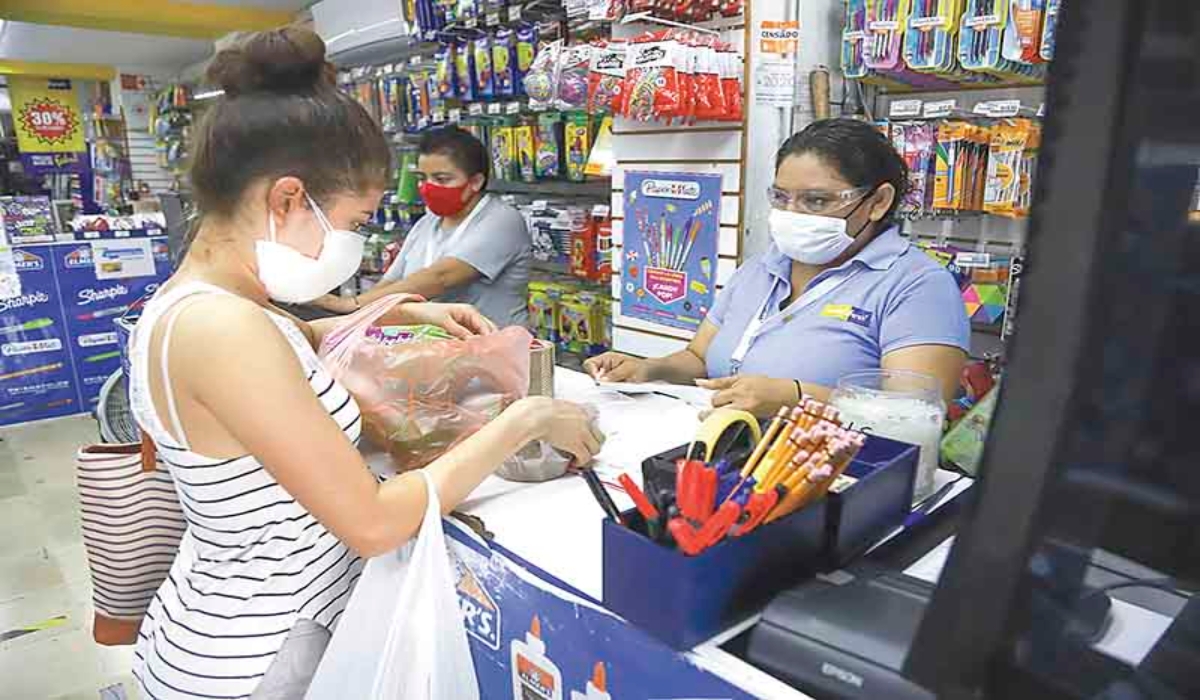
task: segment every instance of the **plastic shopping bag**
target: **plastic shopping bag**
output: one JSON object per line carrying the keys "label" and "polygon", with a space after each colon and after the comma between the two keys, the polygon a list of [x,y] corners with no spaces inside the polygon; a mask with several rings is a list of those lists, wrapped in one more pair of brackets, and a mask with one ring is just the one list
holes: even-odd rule
{"label": "plastic shopping bag", "polygon": [[307,700],[341,700],[345,698],[370,698],[374,700],[479,700],[479,690],[472,656],[459,607],[455,577],[443,529],[439,501],[431,478],[422,470],[428,494],[427,507],[418,537],[398,551],[370,559],[341,619],[306,695]]}
{"label": "plastic shopping bag", "polygon": [[347,323],[329,334],[322,344],[321,356],[328,369],[358,401],[363,417],[365,434],[373,444],[388,451],[397,469],[404,471],[425,466],[486,424],[512,403],[526,395],[529,384],[531,334],[523,328],[511,327],[490,335],[463,340],[434,338],[424,333],[414,340],[394,342],[395,338],[376,331],[372,326],[398,302],[396,297],[379,300],[350,317]]}

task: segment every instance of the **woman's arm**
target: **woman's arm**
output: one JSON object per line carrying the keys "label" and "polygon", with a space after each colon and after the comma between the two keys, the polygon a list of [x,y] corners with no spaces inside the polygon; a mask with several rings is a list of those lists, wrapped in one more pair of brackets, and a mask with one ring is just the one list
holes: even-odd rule
{"label": "woman's arm", "polygon": [[[344,435],[313,392],[291,347],[261,310],[246,301],[222,298],[208,301],[183,310],[171,346],[171,370],[185,425],[217,425],[224,435],[188,434],[195,450],[217,456],[251,453],[295,499],[341,540],[364,557],[393,550],[418,531],[427,497],[421,478],[409,473],[379,485],[354,446]],[[519,403],[429,466],[444,511],[453,508],[496,467],[533,439],[547,438],[570,405],[556,403],[553,409],[529,400]],[[575,458],[584,464],[599,447],[593,434],[563,448],[576,450]]]}
{"label": "woman's arm", "polygon": [[883,356],[881,363],[882,369],[905,370],[925,374],[937,378],[944,400],[950,403],[958,394],[962,373],[968,356],[961,348],[945,345],[928,344],[916,345],[896,350]]}
{"label": "woman's arm", "polygon": [[611,352],[600,355],[585,362],[584,367],[597,381],[631,382],[662,381],[677,384],[692,384],[696,379],[707,377],[706,358],[709,347],[718,330],[712,323],[704,320],[686,349],[661,358],[638,359],[621,353]]}

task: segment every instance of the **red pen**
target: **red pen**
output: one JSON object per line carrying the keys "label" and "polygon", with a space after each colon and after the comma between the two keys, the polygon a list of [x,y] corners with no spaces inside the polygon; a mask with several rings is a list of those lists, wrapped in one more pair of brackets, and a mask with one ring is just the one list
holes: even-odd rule
{"label": "red pen", "polygon": [[638,510],[648,522],[659,519],[660,515],[658,510],[649,500],[645,494],[627,474],[622,473],[618,478],[619,482],[633,501]]}
{"label": "red pen", "polygon": [[697,539],[697,534],[694,528],[683,518],[673,518],[668,525],[668,530],[682,551],[689,556],[694,556],[699,554],[702,549]]}
{"label": "red pen", "polygon": [[697,471],[697,479],[700,485],[698,489],[697,509],[699,521],[708,521],[713,515],[716,508],[716,494],[718,482],[718,475],[715,468],[703,467]]}
{"label": "red pen", "polygon": [[745,512],[747,519],[731,531],[732,536],[739,537],[749,533],[759,526],[778,502],[779,493],[775,488],[763,493],[756,493],[747,501]]}
{"label": "red pen", "polygon": [[737,521],[741,514],[741,507],[735,502],[727,500],[703,526],[697,536],[699,545],[704,549],[711,547],[721,541]]}

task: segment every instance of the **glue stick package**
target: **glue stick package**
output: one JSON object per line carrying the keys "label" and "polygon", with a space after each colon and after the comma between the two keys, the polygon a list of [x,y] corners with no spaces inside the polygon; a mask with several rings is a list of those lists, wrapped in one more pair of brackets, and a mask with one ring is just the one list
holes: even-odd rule
{"label": "glue stick package", "polygon": [[516,95],[516,44],[514,32],[510,29],[505,28],[498,31],[492,42],[492,67],[495,78],[495,89],[497,97],[510,97]]}
{"label": "glue stick package", "polygon": [[435,55],[435,71],[437,82],[437,93],[440,98],[445,99],[457,97],[457,90],[455,68],[455,54],[453,44],[446,43],[440,46]]}
{"label": "glue stick package", "polygon": [[491,37],[486,35],[477,39],[473,43],[473,49],[475,64],[475,90],[478,97],[482,99],[487,99],[495,96],[495,86],[491,47],[492,45]]}
{"label": "glue stick package", "polygon": [[548,112],[538,116],[536,130],[534,135],[536,152],[535,163],[535,174],[538,179],[547,179],[560,177],[561,171],[562,149],[561,145],[562,135],[562,127],[561,114],[554,112]]}
{"label": "glue stick package", "polygon": [[455,42],[453,52],[457,93],[459,99],[469,102],[476,100],[476,93],[474,87],[474,57],[470,42],[464,40]]}

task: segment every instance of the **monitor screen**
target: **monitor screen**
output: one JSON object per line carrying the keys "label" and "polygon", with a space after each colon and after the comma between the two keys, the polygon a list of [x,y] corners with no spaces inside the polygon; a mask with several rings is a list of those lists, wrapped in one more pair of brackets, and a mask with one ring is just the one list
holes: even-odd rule
{"label": "monitor screen", "polygon": [[1046,131],[1031,221],[1028,254],[1009,366],[984,459],[978,499],[972,507],[908,658],[907,673],[942,697],[1200,697],[1200,600],[1190,596],[1200,589],[1200,223],[1193,214],[1200,170],[1200,3],[1190,0],[1072,0],[1065,2],[1048,92]]}

